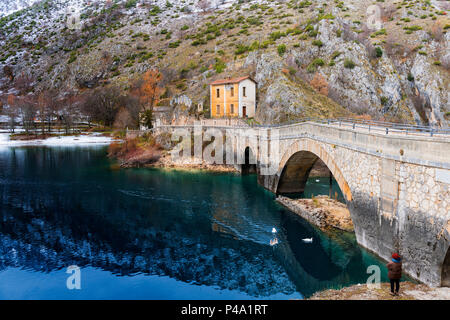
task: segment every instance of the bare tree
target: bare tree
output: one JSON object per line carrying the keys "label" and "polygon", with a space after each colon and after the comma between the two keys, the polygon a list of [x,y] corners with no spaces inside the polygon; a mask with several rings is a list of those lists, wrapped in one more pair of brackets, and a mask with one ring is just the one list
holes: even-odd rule
{"label": "bare tree", "polygon": [[59,118],[59,114],[61,107],[61,102],[58,98],[58,94],[56,90],[52,89],[48,92],[48,97],[47,116],[46,114],[48,130],[50,133],[51,129],[51,125],[53,121],[54,122]]}
{"label": "bare tree", "polygon": [[121,105],[125,107],[128,112],[129,116],[129,121],[130,121],[126,126],[134,128],[139,128],[140,122],[140,112],[142,109],[142,104],[139,99],[139,97],[129,94],[128,95],[121,97],[120,102]]}
{"label": "bare tree", "polygon": [[92,109],[94,104],[95,104],[93,92],[88,92],[83,95],[82,101],[80,105],[80,111],[83,115],[87,121],[88,123],[89,128],[91,128],[91,123],[95,121],[94,117],[94,113]]}
{"label": "bare tree", "polygon": [[101,123],[106,126],[112,126],[120,107],[119,100],[120,102],[120,90],[115,87],[101,87],[94,90],[87,96],[86,101],[82,105],[82,109],[84,114],[89,117],[90,121],[95,121]]}
{"label": "bare tree", "polygon": [[30,95],[18,98],[16,103],[17,103],[19,110],[22,122],[22,125],[25,130],[26,133],[29,134],[31,130],[35,128],[35,120],[37,112],[37,108],[35,103],[33,102],[35,101],[34,96]]}
{"label": "bare tree", "polygon": [[82,96],[74,92],[69,92],[62,98],[61,102],[61,106],[59,109],[59,117],[64,125],[66,134],[69,134],[70,130],[75,128],[72,128],[76,122],[80,120],[80,112],[82,101]]}
{"label": "bare tree", "polygon": [[9,120],[9,128],[13,134],[15,131],[15,127],[17,123],[16,120],[18,118],[19,114],[17,99],[15,95],[9,94],[7,100],[7,107],[5,107],[5,113],[7,116]]}
{"label": "bare tree", "polygon": [[49,131],[50,133],[50,126],[52,118],[52,114],[50,106],[52,98],[49,92],[47,91],[42,91],[38,96],[37,103],[38,113],[39,111],[38,117],[40,121],[41,131],[42,129],[42,134],[45,134],[45,129],[47,123],[48,132]]}

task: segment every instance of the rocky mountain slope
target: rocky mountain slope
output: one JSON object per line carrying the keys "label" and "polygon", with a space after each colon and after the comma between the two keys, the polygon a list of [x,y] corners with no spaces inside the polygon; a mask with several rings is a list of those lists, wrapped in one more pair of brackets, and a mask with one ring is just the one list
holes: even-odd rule
{"label": "rocky mountain slope", "polygon": [[240,1],[177,0],[77,1],[47,0],[0,19],[0,95],[14,94],[18,76],[24,74],[33,82],[35,91],[55,88],[61,93],[68,91],[84,92],[99,86],[115,85],[127,91],[131,81],[149,69],[158,69],[162,76],[160,106],[170,106],[172,116],[178,118],[199,113],[196,105],[203,104],[203,114],[208,114],[209,94],[208,83],[219,78],[250,74],[258,83],[258,107],[256,120],[265,123],[283,122],[303,117],[336,117],[359,116],[367,118],[448,126],[450,122],[449,68],[450,63],[448,1],[409,0],[277,1]]}

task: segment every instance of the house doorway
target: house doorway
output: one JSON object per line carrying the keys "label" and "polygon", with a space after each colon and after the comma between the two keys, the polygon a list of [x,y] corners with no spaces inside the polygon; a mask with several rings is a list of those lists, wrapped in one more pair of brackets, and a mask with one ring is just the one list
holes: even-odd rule
{"label": "house doorway", "polygon": [[246,106],[243,106],[242,116],[244,119],[247,115],[246,114]]}

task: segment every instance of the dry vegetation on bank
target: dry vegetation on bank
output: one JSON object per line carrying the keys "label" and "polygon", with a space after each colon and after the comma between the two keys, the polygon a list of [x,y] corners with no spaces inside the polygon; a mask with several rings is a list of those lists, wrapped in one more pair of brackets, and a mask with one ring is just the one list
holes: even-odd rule
{"label": "dry vegetation on bank", "polygon": [[146,135],[145,136],[133,138],[128,138],[121,142],[114,142],[109,146],[108,155],[110,158],[114,158],[118,160],[121,167],[138,167],[156,163],[163,155],[163,148],[156,141],[152,135]]}
{"label": "dry vegetation on bank", "polygon": [[237,172],[236,167],[229,165],[213,164],[209,164],[204,161],[197,161],[193,158],[183,159],[179,161],[174,161],[170,153],[171,148],[167,145],[163,148],[164,140],[168,138],[164,135],[154,136],[150,134],[146,134],[142,136],[133,138],[126,138],[120,142],[114,142],[109,146],[108,155],[109,157],[118,161],[118,165],[123,168],[142,167],[188,170],[204,170],[212,172]]}

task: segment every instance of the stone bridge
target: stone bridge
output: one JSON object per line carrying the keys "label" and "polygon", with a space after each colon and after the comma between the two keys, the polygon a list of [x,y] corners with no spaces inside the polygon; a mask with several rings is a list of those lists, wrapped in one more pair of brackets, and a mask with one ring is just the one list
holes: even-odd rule
{"label": "stone bridge", "polygon": [[[246,154],[255,160],[259,183],[274,194],[303,192],[310,171],[317,160],[321,159],[327,166],[339,185],[351,214],[358,243],[386,260],[390,260],[392,252],[398,252],[404,257],[404,270],[413,277],[432,286],[450,286],[450,135],[431,135],[399,131],[386,134],[385,129],[342,127],[336,124],[327,124],[311,122],[276,127],[241,128],[233,127],[203,126],[200,132],[211,130],[220,130],[226,138],[226,149],[233,155],[225,157],[238,167],[245,162]],[[175,126],[156,127],[156,131],[175,130]],[[194,126],[184,126],[194,132]]]}

